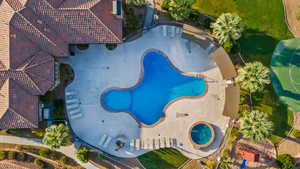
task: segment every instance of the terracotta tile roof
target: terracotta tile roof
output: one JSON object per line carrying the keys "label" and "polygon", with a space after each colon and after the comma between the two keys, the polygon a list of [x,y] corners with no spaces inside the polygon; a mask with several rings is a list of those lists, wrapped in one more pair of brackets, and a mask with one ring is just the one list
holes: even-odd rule
{"label": "terracotta tile roof", "polygon": [[122,21],[112,14],[112,0],[0,0],[0,85],[0,129],[9,128],[30,128],[38,126],[38,109],[39,95],[45,94],[55,83],[54,68],[54,57],[69,56],[69,44],[88,43],[118,43],[122,42]]}

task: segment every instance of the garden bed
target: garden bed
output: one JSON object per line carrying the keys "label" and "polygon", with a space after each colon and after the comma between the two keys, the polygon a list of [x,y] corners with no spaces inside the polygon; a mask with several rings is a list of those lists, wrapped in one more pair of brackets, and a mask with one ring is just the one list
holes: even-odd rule
{"label": "garden bed", "polygon": [[127,36],[132,34],[137,33],[137,31],[143,27],[144,20],[145,18],[146,8],[145,6],[141,7],[136,7],[138,6],[126,4],[125,8],[124,9],[124,17],[123,22],[124,20],[123,27],[123,37],[127,37]]}

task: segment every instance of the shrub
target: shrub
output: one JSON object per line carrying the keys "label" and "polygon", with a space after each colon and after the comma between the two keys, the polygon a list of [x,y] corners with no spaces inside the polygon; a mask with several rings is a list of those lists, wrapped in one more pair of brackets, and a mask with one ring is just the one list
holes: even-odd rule
{"label": "shrub", "polygon": [[132,4],[136,6],[141,7],[146,5],[146,1],[144,0],[126,0],[125,3],[128,4]]}
{"label": "shrub", "polygon": [[39,151],[39,155],[43,156],[41,157],[49,158],[49,156],[50,150],[47,148],[41,148]]}
{"label": "shrub", "polygon": [[223,45],[223,47],[227,53],[230,53],[233,47],[233,43],[230,41],[226,41]]}
{"label": "shrub", "polygon": [[293,157],[289,154],[282,154],[278,156],[276,160],[277,163],[281,169],[293,169],[295,165],[295,162]]}
{"label": "shrub", "polygon": [[223,152],[223,156],[224,156],[228,157],[230,153],[230,149],[225,149]]}
{"label": "shrub", "polygon": [[18,160],[23,161],[25,160],[26,156],[24,152],[20,152],[17,154]]}
{"label": "shrub", "polygon": [[85,163],[87,163],[89,159],[90,150],[85,147],[81,147],[76,153],[76,158],[82,162]]}
{"label": "shrub", "polygon": [[89,44],[77,44],[77,48],[80,50],[87,50],[89,48]]}
{"label": "shrub", "polygon": [[43,129],[32,129],[32,131],[31,132],[37,136],[39,137],[43,137],[45,133],[45,130]]}
{"label": "shrub", "polygon": [[12,151],[9,151],[8,154],[8,159],[10,160],[14,160],[16,156],[16,152]]}
{"label": "shrub", "polygon": [[39,159],[35,159],[34,161],[34,165],[39,168],[43,168],[44,167],[44,163],[40,160]]}
{"label": "shrub", "polygon": [[67,164],[68,162],[68,158],[65,156],[61,156],[63,157],[60,157],[59,161],[63,164]]}
{"label": "shrub", "polygon": [[66,115],[65,110],[65,104],[64,100],[60,100],[62,99],[58,100],[55,100],[54,105],[54,119],[57,120],[64,120],[65,118],[65,113]]}
{"label": "shrub", "polygon": [[300,138],[300,130],[294,129],[293,128],[292,135],[296,138]]}
{"label": "shrub", "polygon": [[297,20],[300,20],[300,8],[298,8],[295,14]]}
{"label": "shrub", "polygon": [[106,44],[106,48],[109,50],[114,50],[117,46],[117,44],[115,44],[109,43],[111,44]]}
{"label": "shrub", "polygon": [[22,150],[22,146],[20,145],[16,145],[15,149],[21,151]]}
{"label": "shrub", "polygon": [[48,104],[52,102],[53,100],[54,102],[54,92],[48,91],[45,95],[41,96],[40,99],[44,104]]}
{"label": "shrub", "polygon": [[4,160],[6,157],[6,152],[1,150],[0,151],[0,160]]}
{"label": "shrub", "polygon": [[168,10],[169,6],[169,4],[170,0],[163,0],[163,2],[161,6],[162,9],[167,10]]}
{"label": "shrub", "polygon": [[233,127],[230,134],[232,138],[233,137],[237,138],[242,136],[242,134],[239,130],[238,128],[234,127]]}
{"label": "shrub", "polygon": [[49,155],[50,159],[55,160],[57,159],[57,153],[55,151],[51,151]]}
{"label": "shrub", "polygon": [[216,162],[211,160],[208,160],[206,163],[206,167],[210,169],[211,169],[215,168],[216,164]]}

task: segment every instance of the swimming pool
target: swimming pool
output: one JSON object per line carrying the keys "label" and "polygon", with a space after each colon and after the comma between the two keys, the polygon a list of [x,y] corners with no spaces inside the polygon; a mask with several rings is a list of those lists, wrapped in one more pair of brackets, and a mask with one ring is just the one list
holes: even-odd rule
{"label": "swimming pool", "polygon": [[190,76],[185,75],[174,67],[169,61],[167,57],[160,52],[152,50],[145,53],[143,61],[143,78],[136,85],[131,88],[125,89],[118,88],[108,90],[102,94],[102,106],[108,110],[120,112],[123,111],[129,112],[137,121],[146,125],[153,125],[159,121],[164,115],[164,110],[167,105],[176,99],[183,97],[187,97],[200,96],[204,94],[206,90],[206,84],[204,79],[200,77]]}

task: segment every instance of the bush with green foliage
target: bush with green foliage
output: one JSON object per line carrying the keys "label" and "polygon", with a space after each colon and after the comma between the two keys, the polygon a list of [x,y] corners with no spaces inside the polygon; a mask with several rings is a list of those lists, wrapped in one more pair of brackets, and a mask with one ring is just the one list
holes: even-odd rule
{"label": "bush with green foliage", "polygon": [[220,168],[223,169],[230,169],[232,164],[233,164],[233,160],[229,157],[227,157],[223,156],[222,158],[221,156],[220,164]]}
{"label": "bush with green foliage", "polygon": [[59,163],[66,164],[68,163],[68,158],[67,157],[63,155],[64,156],[61,156],[59,160],[61,162]]}
{"label": "bush with green foliage", "polygon": [[9,151],[7,156],[9,160],[14,160],[16,156],[16,152],[12,151]]}
{"label": "bush with green foliage", "polygon": [[125,0],[126,4],[132,4],[136,6],[141,7],[146,5],[146,0]]}
{"label": "bush with green foliage", "polygon": [[89,48],[89,44],[78,44],[76,45],[79,50],[87,50]]}
{"label": "bush with green foliage", "polygon": [[55,100],[54,103],[54,119],[57,120],[62,120],[66,119],[65,104],[64,100],[60,99],[59,100]]}
{"label": "bush with green foliage", "polygon": [[39,137],[43,137],[45,133],[45,130],[43,129],[38,128],[40,129],[32,129],[31,133],[32,132],[34,134]]}
{"label": "bush with green foliage", "polygon": [[46,132],[43,139],[43,143],[48,146],[49,146],[53,149],[57,149],[61,147],[62,146],[66,146],[70,144],[71,144],[72,138],[69,132],[69,128],[63,124],[58,124],[60,125],[51,125],[50,127],[46,128]]}
{"label": "bush with green foliage", "polygon": [[189,18],[193,11],[192,6],[195,0],[164,0],[162,6],[163,9],[167,10],[170,16],[176,20],[181,21]]}
{"label": "bush with green foliage", "polygon": [[230,154],[230,148],[229,150],[228,148],[224,150],[222,154],[222,156],[228,157]]}
{"label": "bush with green foliage", "polygon": [[17,155],[18,160],[23,161],[26,159],[26,154],[23,152],[18,152]]}
{"label": "bush with green foliage", "polygon": [[276,160],[277,163],[281,169],[294,169],[295,165],[295,161],[293,157],[289,154],[282,154],[278,156]]}
{"label": "bush with green foliage", "polygon": [[216,162],[211,160],[208,160],[206,163],[206,167],[210,169],[214,169],[216,165]]}
{"label": "bush with green foliage", "polygon": [[211,28],[213,29],[213,34],[218,40],[220,44],[224,44],[225,42],[232,41],[230,42],[237,40],[242,36],[242,32],[244,31],[244,23],[243,25],[242,20],[237,14],[225,13],[218,17],[219,18],[215,22],[211,24]]}
{"label": "bush with green foliage", "polygon": [[47,148],[41,148],[39,151],[39,155],[46,158],[50,158],[49,157],[50,150]]}
{"label": "bush with green foliage", "polygon": [[254,62],[250,63],[246,63],[245,66],[238,69],[238,75],[235,80],[241,87],[243,89],[252,93],[254,92],[261,91],[269,84],[271,83],[270,77],[271,73],[268,67],[264,66],[261,62]]}
{"label": "bush with green foliage", "polygon": [[76,153],[76,158],[81,161],[81,162],[86,163],[89,161],[90,151],[89,149],[85,147],[81,147]]}
{"label": "bush with green foliage", "polygon": [[6,157],[6,152],[2,150],[0,150],[0,160],[4,160]]}
{"label": "bush with green foliage", "polygon": [[242,134],[239,130],[238,128],[234,127],[233,127],[230,134],[232,138],[233,137],[237,138],[242,136]]}
{"label": "bush with green foliage", "polygon": [[242,118],[241,119],[241,133],[242,133],[244,137],[249,138],[252,140],[257,141],[265,139],[270,137],[272,133],[273,129],[273,122],[269,120],[269,117],[267,113],[261,112],[257,110],[253,110]]}
{"label": "bush with green foliage", "polygon": [[111,43],[107,43],[106,46],[107,49],[110,50],[115,50],[113,49],[117,48],[117,44]]}
{"label": "bush with green foliage", "polygon": [[231,53],[231,51],[234,45],[233,46],[233,42],[229,41],[226,41],[223,45],[223,47],[227,53]]}
{"label": "bush with green foliage", "polygon": [[141,24],[138,19],[135,13],[135,12],[134,8],[125,8],[125,17],[124,34],[125,36],[130,34],[133,33],[137,32],[140,27],[141,29]]}
{"label": "bush with green foliage", "polygon": [[40,100],[43,102],[41,103],[48,104],[50,103],[53,102],[55,97],[54,96],[54,92],[52,91],[48,91],[45,95],[41,96],[40,95]]}
{"label": "bush with green foliage", "polygon": [[55,151],[51,151],[49,155],[50,159],[55,160],[57,159],[57,153]]}
{"label": "bush with green foliage", "polygon": [[43,168],[44,166],[44,165],[43,161],[39,160],[40,159],[35,159],[34,161],[34,165],[39,168]]}
{"label": "bush with green foliage", "polygon": [[293,128],[292,135],[296,138],[300,138],[300,130],[294,129]]}

